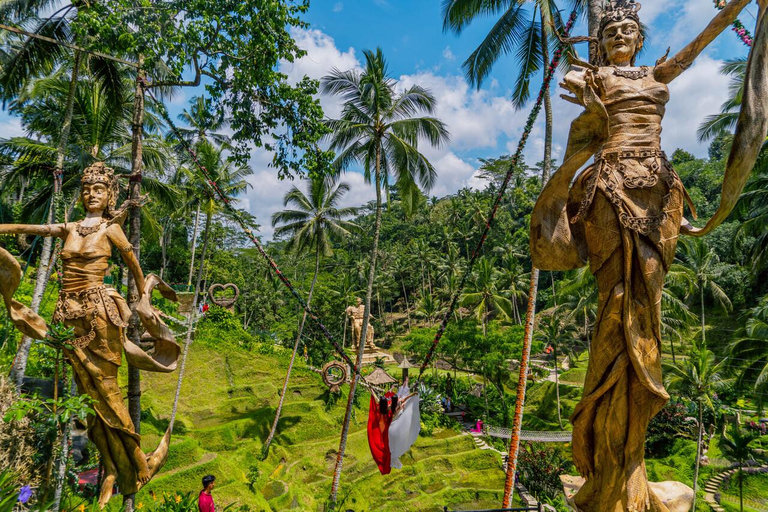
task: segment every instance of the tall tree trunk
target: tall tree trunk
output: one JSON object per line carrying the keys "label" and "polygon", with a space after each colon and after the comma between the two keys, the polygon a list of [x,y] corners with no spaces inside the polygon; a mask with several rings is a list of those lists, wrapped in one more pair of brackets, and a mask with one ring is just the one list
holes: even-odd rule
{"label": "tall tree trunk", "polygon": [[519,447],[526,388],[535,313],[535,306],[538,288],[539,270],[533,266],[531,273],[529,295],[519,372],[513,421],[510,443],[502,508],[508,508],[511,503]]}
{"label": "tall tree trunk", "polygon": [[[375,172],[376,212],[373,243],[363,317],[363,321],[356,359],[356,369],[361,367],[370,314],[371,305],[381,224],[382,209],[381,180],[380,162],[381,158],[381,145],[379,140],[376,150]],[[347,439],[359,374],[355,372],[351,380],[348,399],[334,473],[330,497],[330,501],[335,504],[337,496]]]}
{"label": "tall tree trunk", "polygon": [[698,412],[698,431],[697,446],[693,487],[694,496],[693,497],[693,502],[691,510],[696,511],[696,496],[698,489],[698,478],[700,465],[702,446],[703,424],[703,411],[701,399],[697,400]]}
{"label": "tall tree trunk", "polygon": [[553,344],[554,366],[555,376],[556,396],[558,423],[561,429],[563,428],[561,414],[560,394],[559,389],[558,363],[557,352],[557,343]]}
{"label": "tall tree trunk", "polygon": [[346,348],[346,336],[348,320],[348,317],[345,312],[344,316],[343,327],[343,331],[342,348]]}
{"label": "tall tree trunk", "polygon": [[[266,440],[262,449],[262,460],[266,458],[268,454],[270,445],[276,432],[288,386],[289,381],[307,316],[306,310],[304,310],[297,334],[292,354],[284,381],[276,413],[269,436]],[[315,271],[308,295],[307,302],[307,307],[310,306],[313,293],[319,272],[320,260],[320,250],[318,246],[316,254],[316,260]]]}
{"label": "tall tree trunk", "polygon": [[705,335],[705,320],[704,299],[703,282],[699,280],[700,301],[701,319],[701,330],[702,346],[705,346],[706,342]]}
{"label": "tall tree trunk", "polygon": [[[545,114],[545,130],[544,151],[541,180],[543,186],[549,180],[552,160],[551,155],[553,131],[553,120],[551,100],[549,86],[544,91],[544,99],[543,99]],[[542,53],[543,69],[546,70],[549,65],[549,50],[546,38],[542,45]]]}
{"label": "tall tree trunk", "polygon": [[[69,440],[71,433],[74,420],[70,419],[65,425],[63,435],[61,441],[61,450],[58,467],[54,495],[54,500],[52,508],[53,512],[58,512],[61,507],[61,503],[62,493],[65,481],[68,458]],[[76,396],[76,384],[73,376],[69,385],[69,396]],[[66,381],[66,376],[64,380]]]}
{"label": "tall tree trunk", "polygon": [[[511,435],[508,461],[502,508],[507,508],[511,505],[513,487],[519,447],[528,370],[535,313],[535,304],[538,290],[539,270],[533,266],[530,278],[530,286],[520,367],[513,423]],[[548,88],[544,93],[545,119],[545,143],[542,173],[542,185],[548,181],[550,174],[552,134],[552,117],[550,96]],[[543,53],[542,58],[545,71],[549,65],[548,45],[545,39],[543,46]],[[589,0],[591,4],[599,4],[598,0]]]}
{"label": "tall tree trunk", "polygon": [[164,279],[164,275],[167,265],[167,246],[170,242],[170,222],[171,224],[170,218],[163,223],[163,229],[162,234],[160,239],[161,251],[161,260],[160,279]]}
{"label": "tall tree trunk", "polygon": [[[145,73],[140,67],[137,74],[134,98],[132,124],[132,168],[129,182],[130,198],[138,201],[141,194],[143,147],[143,129],[145,81]],[[128,388],[129,412],[136,433],[140,434],[141,404],[141,386],[139,369],[128,364]],[[128,280],[127,294],[129,307],[134,313],[131,317],[127,332],[129,338],[134,344],[140,345],[141,328],[138,317],[135,313],[135,309],[138,303],[140,292],[137,287],[135,276]],[[137,261],[140,257],[141,223],[141,209],[137,206],[133,206],[130,212],[129,224],[130,228],[129,241],[132,245]],[[142,63],[143,58],[139,57],[139,67]]]}
{"label": "tall tree trunk", "polygon": [[410,308],[406,288],[401,274],[401,282],[403,289],[404,297],[406,305],[406,311],[408,327],[408,331],[410,334],[411,330],[411,325]]}
{"label": "tall tree trunk", "polygon": [[739,462],[739,481],[740,503],[740,512],[744,512],[743,501],[743,467],[741,459]]}
{"label": "tall tree trunk", "polygon": [[[142,68],[143,62],[143,56],[139,56],[133,108],[132,125],[132,167],[129,182],[129,193],[131,199],[138,201],[141,195],[141,187],[143,167],[143,122],[145,103],[145,73]],[[136,433],[140,435],[141,427],[141,381],[140,370],[128,363],[128,410]],[[135,276],[127,282],[127,303],[133,313],[127,331],[127,335],[132,342],[140,346],[141,329],[138,315],[134,312],[140,298]],[[131,208],[129,220],[129,241],[133,247],[136,258],[140,261],[141,223],[141,208],[136,205]],[[124,496],[123,504],[125,512],[133,512],[134,500],[134,494],[129,494]]]}
{"label": "tall tree trunk", "polygon": [[[56,207],[61,194],[61,182],[72,119],[74,102],[78,78],[81,53],[75,50],[73,65],[59,141],[57,148],[56,164],[53,175],[54,186],[46,223],[50,224],[56,221]],[[40,305],[42,301],[49,278],[49,262],[52,254],[53,240],[50,236],[43,239],[42,250],[38,266],[35,285],[30,306],[35,313],[39,312]],[[20,392],[24,377],[32,341],[30,337],[24,336],[21,342],[11,370],[11,379],[16,385],[16,389]]]}
{"label": "tall tree trunk", "polygon": [[[588,0],[587,10],[588,32],[589,36],[596,38],[598,33],[599,25],[604,6],[603,0]],[[589,46],[589,59],[590,63],[596,64],[598,43],[590,41]]]}
{"label": "tall tree trunk", "polygon": [[192,251],[190,265],[189,270],[189,274],[187,286],[191,288],[192,281],[197,241],[200,211],[200,204],[198,203],[194,224],[192,243]]}

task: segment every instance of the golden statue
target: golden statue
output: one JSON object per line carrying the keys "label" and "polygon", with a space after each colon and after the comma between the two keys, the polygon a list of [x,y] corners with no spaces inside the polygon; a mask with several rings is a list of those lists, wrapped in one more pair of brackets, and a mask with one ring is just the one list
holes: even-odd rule
{"label": "golden statue", "polygon": [[[544,270],[565,270],[589,265],[598,285],[598,311],[583,396],[572,414],[574,463],[586,481],[574,498],[574,505],[582,512],[668,511],[659,498],[649,489],[644,461],[644,444],[648,423],[670,398],[663,386],[661,365],[660,304],[665,276],[674,258],[679,232],[697,236],[707,233],[725,219],[738,198],[768,131],[768,32],[765,12],[767,0],[761,0],[755,38],[749,58],[742,107],[724,180],[720,208],[703,229],[693,228],[683,217],[684,201],[696,215],[689,196],[660,147],[661,122],[669,96],[667,85],[689,67],[702,50],[733,21],[750,0],[731,0],[696,38],[671,59],[660,59],[655,66],[635,67],[635,58],[643,43],[638,12],[641,6],[634,0],[614,0],[605,9],[598,31],[598,65],[583,63],[565,76],[562,86],[576,96],[565,98],[586,108],[572,123],[564,162],[544,188],[534,209],[531,225],[531,248],[534,267]],[[572,182],[577,172],[594,154],[596,160]]]}
{"label": "golden statue", "polygon": [[[157,449],[147,456],[140,448],[140,436],[136,433],[116,378],[124,349],[128,363],[142,370],[168,372],[175,370],[179,349],[172,332],[161,320],[159,312],[150,305],[151,292],[156,286],[164,297],[175,300],[175,293],[155,275],[144,276],[134,252],[119,223],[126,209],[114,211],[118,192],[117,176],[100,162],[85,169],[82,179],[81,201],[86,211],[86,217],[78,222],[47,225],[0,225],[0,234],[26,234],[58,237],[64,241],[60,256],[63,270],[61,290],[52,320],[74,328],[75,339],[68,342],[72,349],[64,348],[65,357],[72,367],[78,390],[94,399],[95,414],[88,418],[88,435],[99,451],[104,476],[100,491],[99,503],[103,508],[111,497],[115,482],[123,495],[135,493],[156,474],[166,460],[171,431],[166,432]],[[125,331],[132,313],[122,296],[114,289],[103,283],[113,245],[117,248],[135,280],[140,294],[136,312],[147,333],[144,337],[154,340],[154,347],[149,353],[130,341]],[[0,290],[10,317],[21,332],[36,339],[45,340],[48,328],[42,318],[12,298],[19,284],[21,273],[20,265],[5,249],[0,249]]]}

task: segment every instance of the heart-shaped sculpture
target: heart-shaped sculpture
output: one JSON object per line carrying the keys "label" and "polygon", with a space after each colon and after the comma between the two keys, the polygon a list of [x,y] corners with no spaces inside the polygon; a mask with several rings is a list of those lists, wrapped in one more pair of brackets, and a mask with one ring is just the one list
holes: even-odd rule
{"label": "heart-shaped sculpture", "polygon": [[344,364],[338,361],[332,361],[323,366],[321,372],[323,381],[330,389],[330,391],[334,393],[339,391],[339,387],[348,379],[348,367]]}
{"label": "heart-shaped sculpture", "polygon": [[[231,310],[238,298],[240,293],[238,287],[232,283],[225,284],[214,284],[208,288],[208,294],[211,302],[217,305]],[[216,292],[225,292],[231,289],[235,295],[231,296],[217,296]]]}

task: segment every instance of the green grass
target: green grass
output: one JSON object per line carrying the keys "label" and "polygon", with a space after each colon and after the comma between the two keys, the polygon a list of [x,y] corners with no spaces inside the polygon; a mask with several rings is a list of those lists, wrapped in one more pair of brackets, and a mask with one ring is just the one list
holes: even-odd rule
{"label": "green grass", "polygon": [[[745,512],[763,512],[768,510],[768,473],[745,473],[743,486],[744,490],[744,508]],[[722,484],[721,489],[722,497],[721,502],[726,510],[739,511],[739,482],[737,474],[735,474]]]}
{"label": "green grass", "polygon": [[[254,510],[322,510],[329,493],[346,401],[345,396],[327,411],[324,399],[328,394],[318,375],[304,368],[302,361],[296,364],[289,387],[278,433],[266,460],[258,463],[257,458],[269,430],[288,361],[287,354],[264,355],[228,346],[218,348],[205,341],[197,341],[191,347],[180,398],[177,424],[181,427],[173,439],[168,460],[164,468],[137,496],[138,501],[151,502],[151,493],[198,491],[202,476],[211,473],[217,476],[215,499],[220,506],[235,502],[249,506]],[[368,394],[362,393],[350,431],[339,494],[347,506],[357,511],[441,510],[444,504],[453,508],[494,507],[500,504],[504,477],[499,456],[489,451],[477,450],[470,438],[449,430],[440,431],[433,437],[420,437],[410,452],[402,458],[404,468],[386,476],[380,475],[370,455],[366,433]],[[147,451],[153,450],[167,424],[175,390],[177,373],[165,375],[143,373],[143,399],[142,446]],[[247,480],[248,467],[257,462],[260,476],[251,489]]]}

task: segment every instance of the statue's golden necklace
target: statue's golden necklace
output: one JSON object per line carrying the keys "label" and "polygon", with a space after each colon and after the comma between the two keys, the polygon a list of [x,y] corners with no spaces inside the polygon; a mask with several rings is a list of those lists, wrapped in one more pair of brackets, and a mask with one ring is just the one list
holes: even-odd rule
{"label": "statue's golden necklace", "polygon": [[105,221],[106,220],[102,218],[99,223],[93,226],[83,226],[81,221],[76,222],[76,231],[81,237],[85,237],[89,235],[97,232]]}
{"label": "statue's golden necklace", "polygon": [[616,66],[613,66],[614,69],[613,74],[616,76],[627,78],[634,80],[642,79],[647,76],[650,72],[650,68],[647,66],[643,66],[638,69],[622,69]]}

